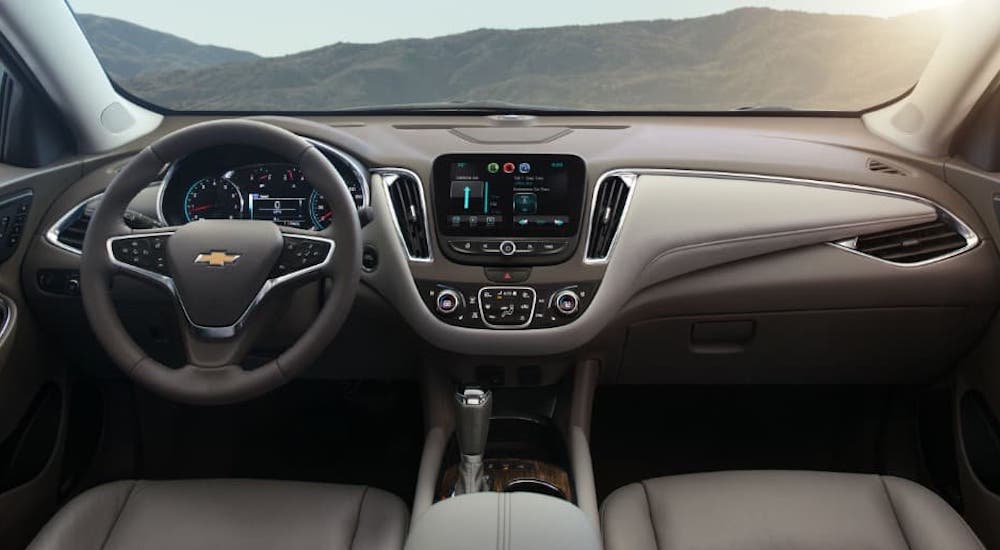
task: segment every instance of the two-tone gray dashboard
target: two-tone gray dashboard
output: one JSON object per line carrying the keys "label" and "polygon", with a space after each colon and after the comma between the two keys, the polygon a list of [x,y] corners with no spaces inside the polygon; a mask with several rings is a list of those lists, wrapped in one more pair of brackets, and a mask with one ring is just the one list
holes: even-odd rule
{"label": "two-tone gray dashboard", "polygon": [[[995,304],[997,263],[991,237],[968,204],[933,173],[939,168],[916,159],[908,159],[868,134],[854,119],[741,118],[624,119],[608,125],[597,119],[515,119],[413,117],[359,122],[334,118],[311,120],[268,117],[270,121],[348,153],[369,172],[374,221],[363,229],[365,241],[378,254],[378,268],[363,275],[364,283],[387,301],[422,340],[436,348],[459,355],[520,358],[582,353],[620,357],[630,329],[645,320],[700,313],[696,303],[672,309],[679,298],[668,289],[708,280],[728,296],[759,288],[760,280],[718,279],[719,272],[779,262],[784,258],[822,256],[823,264],[786,263],[784,276],[796,293],[812,279],[826,294],[803,301],[801,309],[783,300],[775,289],[726,308],[711,300],[711,290],[702,288],[706,314],[733,315],[765,311],[854,309]],[[480,266],[455,264],[442,253],[433,212],[432,164],[440,154],[455,153],[553,153],[577,155],[586,161],[586,201],[582,213],[580,244],[566,263],[535,266],[520,287],[590,283],[598,287],[585,311],[560,326],[511,330],[462,327],[441,320],[419,293],[418,282],[432,281],[450,285],[495,286]],[[964,239],[964,246],[910,265],[884,260],[856,249],[859,237],[942,221]],[[625,178],[632,189],[608,258],[588,259],[586,246],[598,186],[610,178]],[[401,237],[387,183],[402,173],[419,182],[423,195],[430,257],[414,258]],[[47,215],[52,224],[85,197],[99,192],[113,174],[102,165],[62,195]],[[43,239],[36,243],[25,269],[72,268],[76,259]],[[856,282],[850,274],[864,272],[865,294],[838,303]],[[889,174],[869,167],[873,159],[895,168]],[[196,119],[168,119],[163,132]],[[840,284],[844,293],[829,292]]]}

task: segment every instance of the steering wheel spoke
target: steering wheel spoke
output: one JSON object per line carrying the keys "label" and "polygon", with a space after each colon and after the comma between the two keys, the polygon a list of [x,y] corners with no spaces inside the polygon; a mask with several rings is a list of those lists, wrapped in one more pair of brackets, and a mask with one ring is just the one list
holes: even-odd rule
{"label": "steering wheel spoke", "polygon": [[336,245],[334,239],[329,236],[314,232],[305,232],[288,228],[281,228],[283,243],[282,251],[271,272],[269,281],[273,286],[293,282],[305,282],[315,277],[311,276],[330,274]]}
{"label": "steering wheel spoke", "polygon": [[139,232],[107,238],[107,253],[109,262],[119,270],[142,279],[150,280],[166,287],[173,292],[173,284],[167,258],[167,242],[174,233],[173,229],[159,229],[154,232]]}
{"label": "steering wheel spoke", "polygon": [[245,332],[233,338],[223,339],[206,338],[200,331],[182,330],[184,350],[188,363],[197,367],[206,368],[215,368],[241,365],[248,354],[251,340]]}

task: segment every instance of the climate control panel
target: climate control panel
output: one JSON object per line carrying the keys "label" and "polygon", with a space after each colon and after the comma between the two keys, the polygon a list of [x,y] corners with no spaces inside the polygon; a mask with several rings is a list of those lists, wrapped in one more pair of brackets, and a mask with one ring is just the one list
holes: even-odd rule
{"label": "climate control panel", "polygon": [[591,302],[598,286],[598,282],[584,282],[557,284],[494,286],[478,284],[429,281],[415,281],[422,299],[432,313],[441,320],[451,325],[469,328],[492,329],[526,329],[549,328],[569,324],[583,313]]}

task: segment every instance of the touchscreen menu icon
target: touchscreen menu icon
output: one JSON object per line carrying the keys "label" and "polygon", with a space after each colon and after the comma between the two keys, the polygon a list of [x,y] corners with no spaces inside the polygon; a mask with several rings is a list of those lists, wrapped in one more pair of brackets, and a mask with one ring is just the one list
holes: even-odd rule
{"label": "touchscreen menu icon", "polygon": [[538,196],[534,193],[515,193],[513,197],[515,213],[528,215],[537,213],[538,209]]}
{"label": "touchscreen menu icon", "polygon": [[454,181],[451,183],[450,196],[452,199],[461,201],[463,210],[479,209],[482,207],[484,194],[484,182],[478,181]]}

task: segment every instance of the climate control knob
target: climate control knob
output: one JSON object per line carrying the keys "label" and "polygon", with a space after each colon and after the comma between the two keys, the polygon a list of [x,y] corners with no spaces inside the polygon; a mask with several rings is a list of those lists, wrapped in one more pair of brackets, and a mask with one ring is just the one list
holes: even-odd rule
{"label": "climate control knob", "polygon": [[436,311],[442,315],[450,315],[458,311],[461,306],[461,297],[456,291],[449,289],[444,289],[439,292],[436,299]]}
{"label": "climate control knob", "polygon": [[569,289],[565,289],[558,292],[554,297],[553,302],[553,306],[558,313],[565,316],[570,316],[576,314],[579,308],[580,302],[580,296],[574,291]]}

